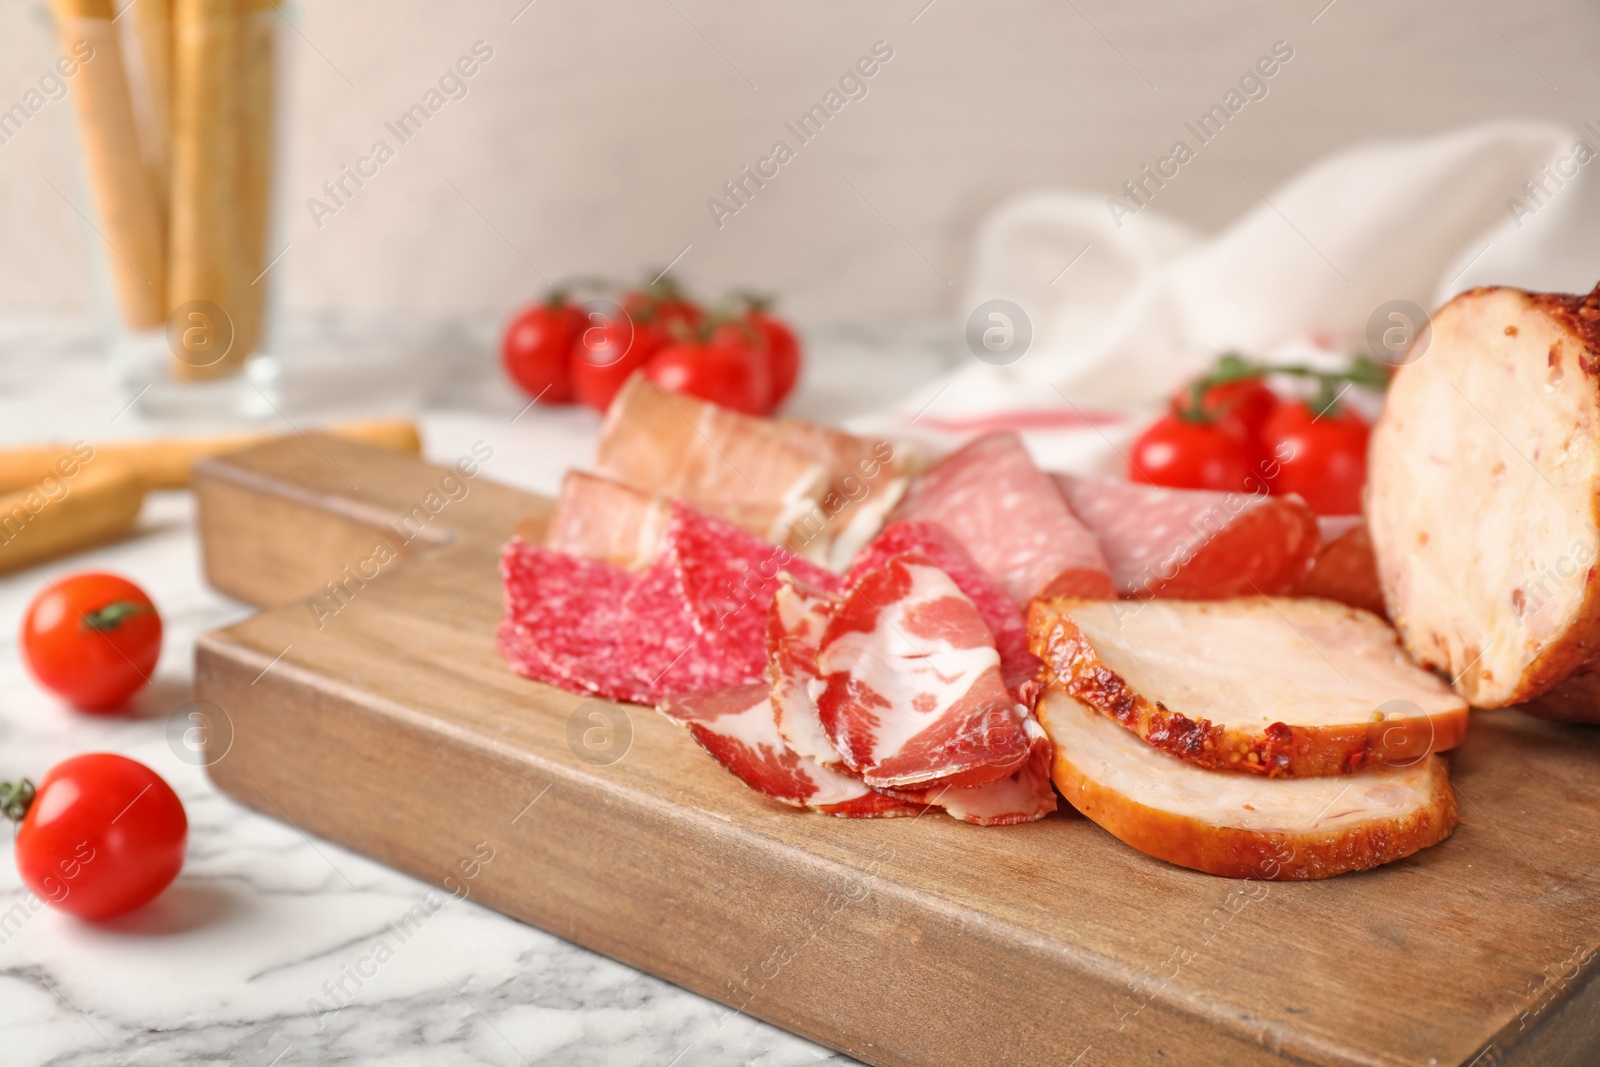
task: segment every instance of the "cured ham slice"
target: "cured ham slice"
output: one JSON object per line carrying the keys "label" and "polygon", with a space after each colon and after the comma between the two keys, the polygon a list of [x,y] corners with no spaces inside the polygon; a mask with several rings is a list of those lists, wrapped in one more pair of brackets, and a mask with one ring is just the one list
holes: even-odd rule
{"label": "cured ham slice", "polygon": [[985,571],[998,580],[1017,603],[1025,606],[1034,596],[1057,595],[1095,598],[1115,595],[1106,560],[1093,534],[1073,515],[1048,475],[1036,467],[1016,433],[998,433],[980,437],[935,464],[914,481],[894,518],[932,522],[943,526]]}
{"label": "cured ham slice", "polygon": [[1155,487],[1126,481],[1057,474],[1054,478],[1071,509],[1100,541],[1119,595],[1138,598],[1221,599],[1237,596],[1285,594],[1308,572],[1320,544],[1316,517],[1298,497],[1275,497]]}
{"label": "cured ham slice", "polygon": [[679,499],[738,525],[771,542],[801,549],[809,546],[794,543],[807,537],[796,525],[816,512],[833,478],[827,466],[808,451],[787,441],[774,421],[746,416],[682,394],[668,393],[637,374],[621,388],[606,415],[596,453],[597,473],[648,492]]}
{"label": "cured ham slice", "polygon": [[1446,839],[1458,823],[1457,806],[1442,759],[1431,754],[1406,767],[1371,769],[1343,777],[1287,780],[1211,773],[1150,746],[1093,709],[1063,693],[1051,691],[1040,702],[1039,715],[1055,746],[1053,780],[1067,800],[1088,818],[1140,852],[1177,865],[1225,877],[1276,880],[1316,880],[1395,861]]}
{"label": "cured ham slice", "polygon": [[1291,591],[1294,596],[1330,599],[1386,617],[1386,612],[1369,534],[1364,517],[1358,516],[1318,517],[1320,547],[1311,570]]}
{"label": "cured ham slice", "polygon": [[837,768],[844,762],[822,726],[817,701],[823,686],[816,660],[824,632],[837,607],[838,597],[800,582],[787,573],[781,576],[768,617],[767,647],[773,711],[778,732],[793,751],[829,767]]}
{"label": "cured ham slice", "polygon": [[866,575],[881,568],[893,557],[910,552],[920,552],[947,574],[966,597],[972,601],[993,637],[1000,656],[1002,674],[1008,688],[1015,693],[1022,684],[1037,676],[1040,662],[1029,649],[1025,618],[1021,610],[1002,586],[979,566],[944,527],[933,523],[901,520],[890,524],[857,558],[846,578],[846,585],[853,585]]}
{"label": "cured ham slice", "polygon": [[895,795],[922,805],[941,807],[952,818],[978,825],[998,826],[1037,821],[1057,809],[1056,793],[1051,785],[1052,744],[1039,723],[1030,716],[1023,724],[1033,744],[1029,758],[1017,772],[990,785],[971,788],[940,787],[920,790],[894,790]]}
{"label": "cured ham slice", "polygon": [[1203,767],[1275,777],[1335,776],[1374,765],[1415,762],[1427,753],[1452,748],[1465,736],[1469,707],[1441,681],[1409,661],[1392,630],[1373,615],[1328,601],[1274,598],[1245,598],[1218,602],[1154,600],[1142,603],[1053,601],[1036,603],[1028,621],[1034,650],[1045,662],[1049,685],[1099,710],[1151,745]]}
{"label": "cured ham slice", "polygon": [[917,813],[921,809],[907,802],[872,790],[859,780],[831,770],[790,750],[777,732],[767,687],[759,684],[666,699],[657,708],[664,716],[688,728],[692,736],[713,758],[751,788],[784,803],[843,817],[878,817]]}
{"label": "cured ham slice", "polygon": [[498,646],[511,667],[522,675],[576,692],[589,692],[617,700],[647,702],[654,697],[650,685],[638,676],[628,638],[633,622],[622,605],[636,577],[610,564],[571,556],[514,538],[506,545],[501,562],[506,614],[498,633]]}
{"label": "cured ham slice", "polygon": [[572,469],[564,477],[557,507],[548,527],[545,544],[551,549],[609,563],[627,570],[641,570],[654,560],[671,511],[667,500],[619,482]]}
{"label": "cured ham slice", "polygon": [[992,636],[973,603],[927,557],[908,553],[863,578],[846,596],[826,629],[818,656],[819,673],[826,686],[817,700],[823,728],[847,765],[871,785],[882,788],[985,785],[1013,774],[1028,757],[1031,745],[1024,723],[1027,713],[1005,689]]}
{"label": "cured ham slice", "polygon": [[910,465],[893,443],[883,439],[868,439],[816,423],[788,417],[778,421],[778,431],[782,438],[826,465],[831,479],[817,515],[797,521],[797,529],[804,535],[814,535],[817,522],[824,522],[829,543],[827,562],[836,571],[846,570],[859,551],[875,536],[905,493]]}
{"label": "cured ham slice", "polygon": [[691,692],[759,682],[767,677],[766,623],[780,573],[786,570],[813,586],[832,593],[840,588],[835,574],[726,522],[674,500],[658,557],[628,594],[622,608],[640,624],[634,639],[639,673],[650,679],[657,693]]}
{"label": "cured ham slice", "polygon": [[1434,314],[1426,353],[1398,369],[1371,438],[1366,509],[1384,599],[1397,629],[1417,661],[1445,673],[1474,706],[1495,707],[1533,700],[1600,657],[1600,582],[1596,582],[1600,516],[1600,288],[1583,297],[1496,287],[1464,291]]}

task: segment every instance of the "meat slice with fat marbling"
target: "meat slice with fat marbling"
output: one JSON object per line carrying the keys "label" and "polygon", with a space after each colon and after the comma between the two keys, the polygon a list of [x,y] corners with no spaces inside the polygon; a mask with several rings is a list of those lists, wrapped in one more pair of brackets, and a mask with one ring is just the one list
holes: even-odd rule
{"label": "meat slice with fat marbling", "polygon": [[921,809],[903,800],[873,790],[859,780],[827,768],[788,749],[777,730],[767,687],[760,684],[669,698],[657,706],[662,715],[687,728],[698,743],[723,766],[751,788],[784,803],[843,817],[878,817],[917,813]]}
{"label": "meat slice with fat marbling", "polygon": [[1058,474],[1054,477],[1069,506],[1098,539],[1120,595],[1143,598],[1209,599],[1287,593],[1308,572],[1320,544],[1315,514],[1298,498],[1164,488],[1118,480]]}
{"label": "meat slice with fat marbling", "polygon": [[847,594],[825,630],[817,662],[824,689],[817,700],[822,724],[842,759],[870,785],[886,788],[987,785],[1017,771],[1032,747],[1024,723],[1027,713],[1005,688],[992,636],[975,607],[954,582],[925,556],[910,554],[897,557],[865,577]]}
{"label": "meat slice with fat marbling", "polygon": [[828,767],[838,768],[844,762],[823,729],[816,701],[824,685],[819,676],[817,658],[824,632],[838,605],[839,597],[800,581],[787,573],[782,575],[768,615],[767,644],[772,706],[778,731],[791,749]]}
{"label": "meat slice with fat marbling", "polygon": [[1600,582],[1596,582],[1600,516],[1600,287],[1583,297],[1496,287],[1464,291],[1435,313],[1411,360],[1396,372],[1371,439],[1366,510],[1384,598],[1395,626],[1416,659],[1454,679],[1458,691],[1476,706],[1494,707],[1532,700],[1600,660]]}
{"label": "meat slice with fat marbling", "polygon": [[1037,468],[1016,433],[998,433],[981,436],[938,462],[913,481],[894,519],[929,521],[943,526],[983,569],[1000,582],[1016,602],[1023,605],[1037,595],[1108,597],[1115,595],[1107,563],[1096,538],[1072,512],[1048,475]]}
{"label": "meat slice with fat marbling", "polygon": [[1009,776],[988,785],[969,788],[940,787],[915,790],[893,789],[894,795],[921,805],[938,807],[957,820],[984,826],[1002,826],[1037,821],[1057,809],[1056,796],[1051,784],[1052,744],[1041,726],[1031,715],[1023,724],[1032,744],[1030,756],[1020,769]]}
{"label": "meat slice with fat marbling", "polygon": [[1272,880],[1310,880],[1375,867],[1410,855],[1447,838],[1457,823],[1457,805],[1441,756],[1428,755],[1407,766],[1375,768],[1339,778],[1275,779],[1213,773],[1149,746],[1105,716],[1063,692],[1050,691],[1039,701],[1039,718],[1054,743],[1054,781],[1064,797],[1084,815],[1133,848],[1166,862],[1224,877]]}
{"label": "meat slice with fat marbling", "polygon": [[1275,777],[1336,776],[1374,765],[1410,762],[1459,744],[1467,728],[1468,706],[1442,682],[1410,661],[1390,627],[1372,614],[1328,601],[1284,598],[1241,598],[1214,602],[1159,600],[1132,602],[1040,601],[1030,611],[1029,628],[1034,650],[1044,660],[1048,686],[1086,702],[1152,745],[1203,767]]}

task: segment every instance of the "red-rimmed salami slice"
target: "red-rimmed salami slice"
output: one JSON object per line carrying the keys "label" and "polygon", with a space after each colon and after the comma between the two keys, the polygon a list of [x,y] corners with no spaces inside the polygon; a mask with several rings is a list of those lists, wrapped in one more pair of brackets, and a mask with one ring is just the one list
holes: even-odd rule
{"label": "red-rimmed salami slice", "polygon": [[697,742],[715,759],[748,786],[783,803],[844,817],[877,817],[916,813],[920,808],[905,801],[872,790],[861,781],[829,769],[788,749],[777,730],[766,685],[751,685],[666,699],[657,707],[664,716],[688,728]]}
{"label": "red-rimmed salami slice", "polygon": [[914,481],[894,518],[934,522],[944,527],[983,570],[998,580],[1017,603],[1025,606],[1034,596],[1056,595],[1100,599],[1115,595],[1107,562],[1096,539],[1056,492],[1050,476],[1036,467],[1016,433],[998,433],[980,437],[935,464]]}
{"label": "red-rimmed salami slice", "polygon": [[633,575],[609,564],[567,555],[514,538],[506,546],[501,560],[506,616],[497,635],[500,650],[512,668],[522,675],[573,691],[590,692],[613,699],[647,703],[652,697],[649,686],[636,675],[626,637],[633,627],[621,604],[635,579]]}
{"label": "red-rimmed salami slice", "polygon": [[767,644],[772,704],[778,733],[795,753],[836,769],[843,761],[822,727],[816,700],[822,689],[816,660],[822,637],[839,601],[837,597],[783,574],[768,616]]}
{"label": "red-rimmed salami slice", "polygon": [[1101,542],[1118,592],[1124,596],[1203,600],[1288,593],[1307,573],[1320,545],[1316,516],[1296,497],[1273,497],[1157,487],[1124,481],[1055,474],[1063,498]]}
{"label": "red-rimmed salami slice", "polygon": [[910,554],[897,557],[864,578],[847,594],[824,634],[817,665],[825,687],[818,700],[821,723],[845,762],[870,785],[882,788],[985,785],[1013,774],[1028,757],[1031,744],[1023,724],[1027,714],[1005,687],[992,637],[978,610],[949,577],[925,556]]}
{"label": "red-rimmed salami slice", "polygon": [[809,584],[830,592],[841,587],[838,576],[731,524],[674,501],[659,555],[627,598],[623,608],[635,622],[639,672],[653,680],[658,694],[693,692],[759,682],[767,677],[766,623],[779,573],[787,570]]}
{"label": "red-rimmed salami slice", "polygon": [[1052,745],[1040,724],[1030,717],[1024,724],[1034,745],[1029,758],[1018,772],[989,785],[964,789],[943,787],[911,791],[895,790],[895,795],[912,802],[941,808],[953,818],[982,826],[1001,826],[1035,821],[1057,810],[1056,795],[1051,783]]}
{"label": "red-rimmed salami slice", "polygon": [[893,557],[910,552],[920,552],[948,575],[975,606],[991,633],[1000,656],[1001,668],[1007,687],[1015,693],[1023,683],[1037,676],[1041,661],[1030,652],[1025,617],[1015,602],[998,582],[982,569],[946,529],[934,523],[902,520],[890,524],[856,559],[846,579],[846,586],[852,586],[864,576],[881,568]]}
{"label": "red-rimmed salami slice", "polygon": [[1369,531],[1363,515],[1318,517],[1321,546],[1311,570],[1295,587],[1292,595],[1302,597],[1322,597],[1366,610],[1383,617],[1387,615]]}

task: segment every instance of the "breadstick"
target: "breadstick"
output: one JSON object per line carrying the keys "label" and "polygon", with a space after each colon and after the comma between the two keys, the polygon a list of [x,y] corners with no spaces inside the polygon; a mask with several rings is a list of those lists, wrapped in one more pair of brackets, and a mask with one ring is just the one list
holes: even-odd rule
{"label": "breadstick", "polygon": [[133,15],[143,70],[150,118],[145,153],[160,205],[164,208],[170,181],[171,110],[171,0],[133,0]]}
{"label": "breadstick", "polygon": [[[180,489],[189,486],[191,466],[202,458],[248,447],[282,435],[274,431],[250,431],[197,438],[130,440],[90,444],[57,443],[0,451],[0,491],[28,486],[51,474],[72,481],[79,466],[86,470],[100,465],[121,467],[133,473],[146,489]],[[420,453],[420,438],[414,423],[400,419],[377,419],[343,423],[325,428],[324,432],[350,440],[415,455]]]}
{"label": "breadstick", "polygon": [[261,343],[267,282],[261,275],[266,265],[266,243],[271,215],[274,163],[274,104],[276,73],[275,43],[278,17],[270,0],[241,0],[240,59],[238,71],[239,187],[240,236],[238,277],[240,289],[234,345],[244,357],[254,353]]}
{"label": "breadstick", "polygon": [[140,150],[122,54],[112,16],[111,0],[50,0],[63,52],[82,64],[73,86],[85,163],[102,238],[111,248],[106,257],[121,318],[130,330],[143,330],[160,326],[166,316],[164,297],[165,269],[159,203]]}
{"label": "breadstick", "polygon": [[200,380],[226,376],[237,371],[247,353],[236,343],[240,313],[238,177],[239,150],[238,107],[239,22],[237,0],[173,0],[173,122],[169,302],[174,312],[194,301],[207,301],[222,312],[223,320],[210,308],[195,317],[185,313],[183,337],[194,339],[173,352],[172,372],[179,380]]}
{"label": "breadstick", "polygon": [[134,472],[108,463],[97,465],[83,465],[72,478],[53,475],[34,485],[0,495],[0,573],[14,571],[54,557],[81,550],[125,535],[134,528],[146,490]]}

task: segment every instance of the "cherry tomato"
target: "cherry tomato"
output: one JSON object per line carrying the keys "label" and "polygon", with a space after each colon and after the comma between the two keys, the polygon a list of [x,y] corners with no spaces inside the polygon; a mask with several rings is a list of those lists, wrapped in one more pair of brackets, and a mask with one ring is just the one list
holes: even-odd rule
{"label": "cherry tomato", "polygon": [[687,394],[733,410],[753,415],[764,414],[771,391],[771,384],[764,360],[752,349],[728,345],[692,342],[672,345],[655,356],[646,367],[646,375],[663,389]]}
{"label": "cherry tomato", "polygon": [[6,815],[21,822],[15,837],[15,856],[21,880],[40,898],[59,909],[93,922],[126,913],[151,901],[173,881],[182,867],[188,826],[183,804],[168,784],[146,765],[113,753],[92,753],[67,759],[50,770],[34,793],[30,783],[0,787]]}
{"label": "cherry tomato", "polygon": [[1351,515],[1360,513],[1367,466],[1367,446],[1371,428],[1360,415],[1343,405],[1318,415],[1305,402],[1295,401],[1280,404],[1263,428],[1262,441],[1268,455],[1267,479],[1274,494],[1298,493],[1317,515]]}
{"label": "cherry tomato", "polygon": [[[1227,423],[1246,439],[1252,441],[1259,440],[1262,428],[1279,402],[1276,395],[1260,377],[1249,377],[1214,385],[1204,391],[1200,405],[1201,414],[1213,420]],[[1183,390],[1174,399],[1175,408],[1181,413],[1189,414],[1188,408],[1193,405],[1190,390]]]}
{"label": "cherry tomato", "polygon": [[705,319],[705,311],[688,298],[672,276],[663,274],[642,288],[626,292],[622,298],[622,306],[634,319],[650,321],[658,325],[670,340],[681,340],[694,336]]}
{"label": "cherry tomato", "polygon": [[113,574],[90,572],[70,576],[50,584],[35,597],[24,615],[20,638],[25,659],[33,676],[40,684],[80,710],[99,713],[113,711],[147,683],[159,657],[162,635],[162,622],[150,598],[134,583]]}
{"label": "cherry tomato", "polygon": [[626,380],[669,343],[669,338],[659,325],[650,321],[636,321],[627,316],[594,324],[583,331],[573,349],[571,372],[573,391],[579,401],[604,413]]}
{"label": "cherry tomato", "polygon": [[771,394],[764,410],[769,413],[777,408],[794,388],[799,374],[801,359],[798,341],[786,324],[753,307],[740,318],[720,325],[713,334],[712,344],[755,349],[766,363],[771,384]]}
{"label": "cherry tomato", "polygon": [[571,402],[573,398],[569,365],[574,342],[588,322],[581,308],[567,304],[558,294],[545,303],[525,308],[507,327],[502,344],[502,360],[507,373],[522,390],[541,403],[558,404]]}
{"label": "cherry tomato", "polygon": [[1159,419],[1136,439],[1129,457],[1128,477],[1133,481],[1176,488],[1250,492],[1255,449],[1236,429],[1222,422],[1194,421],[1169,412]]}

